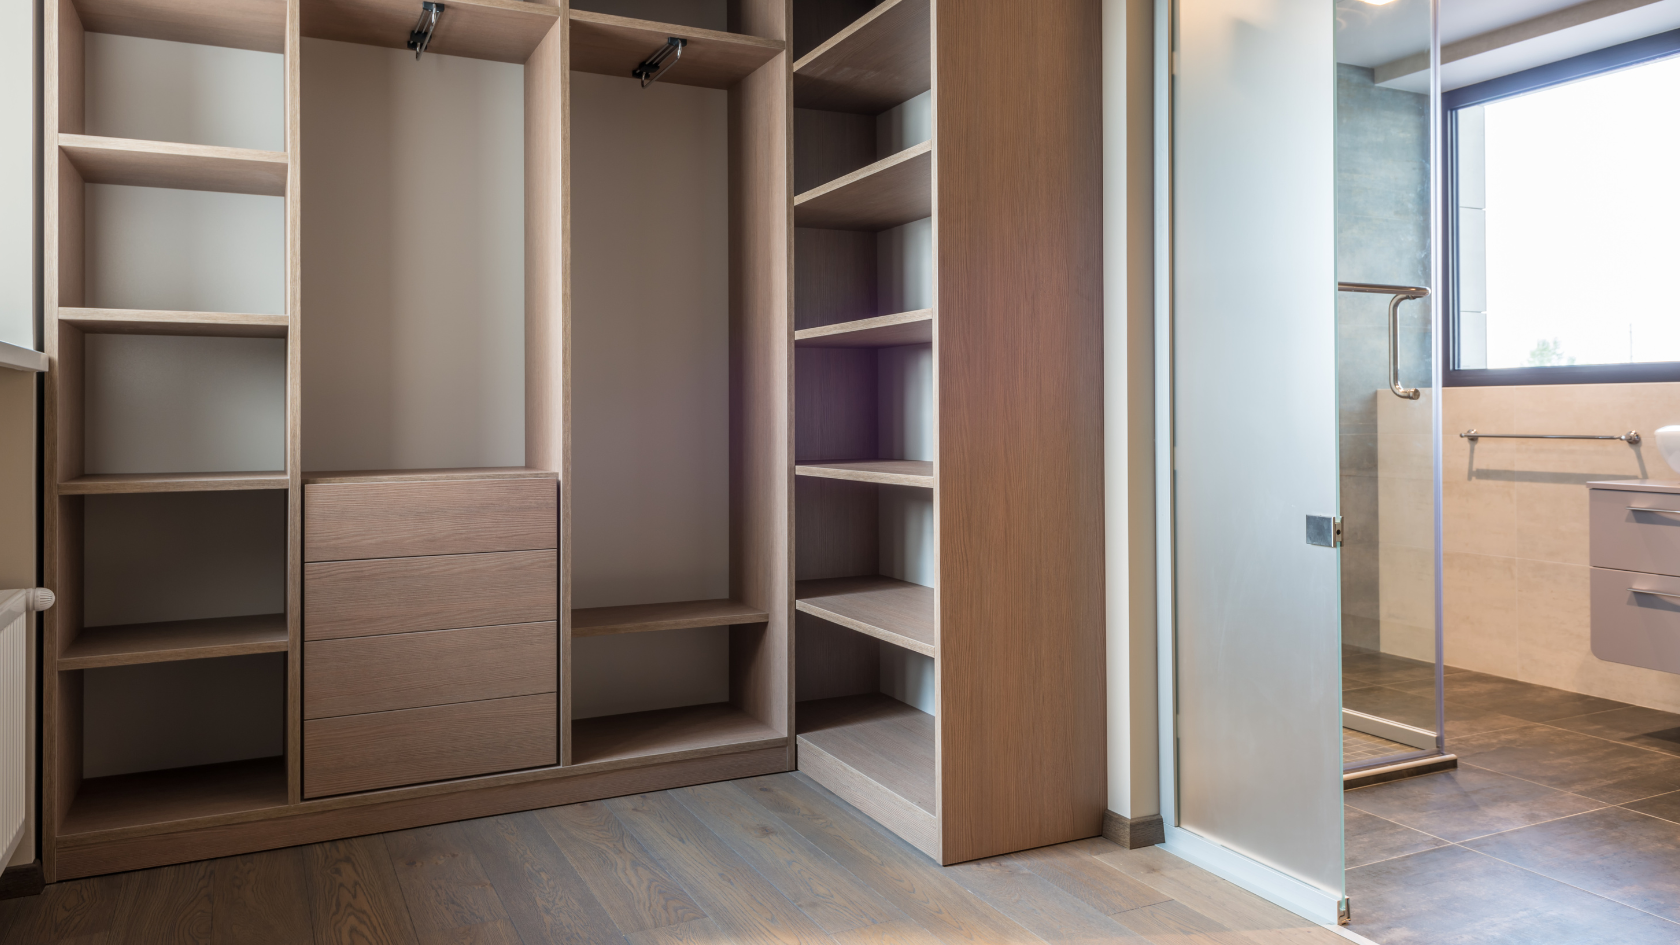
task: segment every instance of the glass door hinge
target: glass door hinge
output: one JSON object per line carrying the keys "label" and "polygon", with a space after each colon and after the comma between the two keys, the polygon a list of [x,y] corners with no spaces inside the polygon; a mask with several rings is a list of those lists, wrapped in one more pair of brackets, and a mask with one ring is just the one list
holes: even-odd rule
{"label": "glass door hinge", "polygon": [[1338,915],[1338,925],[1346,925],[1350,923],[1351,919],[1351,912],[1350,899],[1344,896],[1338,903],[1337,909]]}

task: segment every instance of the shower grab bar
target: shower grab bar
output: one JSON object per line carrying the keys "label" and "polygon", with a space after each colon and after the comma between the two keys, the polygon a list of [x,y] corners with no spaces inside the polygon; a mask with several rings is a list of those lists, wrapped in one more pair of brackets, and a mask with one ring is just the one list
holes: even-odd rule
{"label": "shower grab bar", "polygon": [[1631,593],[1669,598],[1680,599],[1680,593],[1634,588],[1630,588],[1626,589]]}
{"label": "shower grab bar", "polygon": [[1513,434],[1488,434],[1480,433],[1473,428],[1460,434],[1459,437],[1473,440],[1484,438],[1560,439],[1587,440],[1614,440],[1624,442],[1631,446],[1638,446],[1641,442],[1641,436],[1634,430],[1618,435],[1579,435],[1575,434],[1563,435]]}
{"label": "shower grab bar", "polygon": [[1406,300],[1426,298],[1430,293],[1428,288],[1378,284],[1338,282],[1338,291],[1348,292],[1392,295],[1388,307],[1388,342],[1390,387],[1395,396],[1408,400],[1417,400],[1421,396],[1417,388],[1402,388],[1399,379],[1398,348],[1398,328],[1397,311],[1400,304]]}

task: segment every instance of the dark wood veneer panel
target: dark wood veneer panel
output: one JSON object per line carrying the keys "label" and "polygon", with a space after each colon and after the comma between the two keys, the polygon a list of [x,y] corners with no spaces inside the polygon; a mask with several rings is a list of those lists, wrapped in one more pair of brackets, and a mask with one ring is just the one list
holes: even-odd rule
{"label": "dark wood veneer panel", "polygon": [[557,619],[556,551],[525,551],[517,552],[308,563],[305,568],[304,637],[311,641],[407,632],[552,621]]}
{"label": "dark wood veneer panel", "polygon": [[557,547],[557,486],[552,478],[453,481],[313,484],[305,486],[305,561],[320,561],[550,549]]}
{"label": "dark wood veneer panel", "polygon": [[518,625],[433,631],[308,642],[304,648],[305,701],[303,712],[307,720],[555,692],[558,687],[558,625],[553,621]]}

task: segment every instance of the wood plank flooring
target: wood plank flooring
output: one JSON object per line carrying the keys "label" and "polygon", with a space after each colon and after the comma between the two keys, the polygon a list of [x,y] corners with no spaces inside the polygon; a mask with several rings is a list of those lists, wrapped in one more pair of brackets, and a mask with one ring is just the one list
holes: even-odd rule
{"label": "wood plank flooring", "polygon": [[1152,945],[1330,945],[1344,940],[1156,848],[1128,851],[1101,837],[943,869],[801,774],[784,774],[508,815],[57,884],[38,897],[0,901],[0,945],[558,945],[564,943],[623,945],[827,945],[944,945],[950,943],[1118,942]]}

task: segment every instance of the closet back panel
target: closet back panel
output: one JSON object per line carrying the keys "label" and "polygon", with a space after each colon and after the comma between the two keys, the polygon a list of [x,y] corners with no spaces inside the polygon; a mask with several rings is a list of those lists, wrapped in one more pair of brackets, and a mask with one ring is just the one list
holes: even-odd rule
{"label": "closet back panel", "polygon": [[256,655],[85,670],[84,675],[84,776],[88,778],[278,756],[284,752],[285,654]]}
{"label": "closet back panel", "polygon": [[302,145],[307,173],[303,194],[303,240],[303,461],[306,469],[361,469],[516,466],[524,464],[524,72],[522,66],[440,55],[415,58],[411,52],[323,40],[304,40],[302,61]]}
{"label": "closet back panel", "polygon": [[277,151],[283,151],[284,66],[281,54],[90,32],[84,38],[84,133],[90,135]]}
{"label": "closet back panel", "polygon": [[729,549],[729,168],[727,92],[659,83],[644,90],[633,80],[573,72],[571,76],[572,286],[571,606],[577,608],[727,597],[730,593]]}
{"label": "closet back panel", "polygon": [[278,197],[88,183],[83,195],[85,305],[98,308],[285,314],[284,247],[284,200]]}
{"label": "closet back panel", "polygon": [[721,626],[578,638],[573,639],[572,694],[574,719],[724,702],[729,700],[729,627]]}

